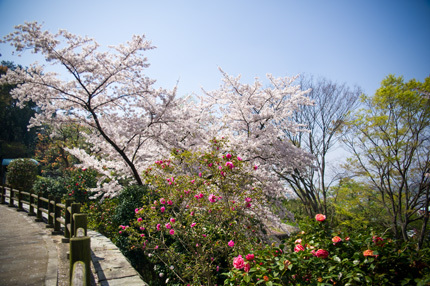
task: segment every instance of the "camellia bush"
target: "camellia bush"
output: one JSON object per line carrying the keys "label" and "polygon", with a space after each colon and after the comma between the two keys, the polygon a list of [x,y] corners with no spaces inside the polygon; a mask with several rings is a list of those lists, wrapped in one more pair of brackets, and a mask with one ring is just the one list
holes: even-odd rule
{"label": "camellia bush", "polygon": [[158,161],[143,174],[149,189],[142,207],[134,209],[136,217],[131,224],[120,226],[120,233],[130,239],[132,249],[144,251],[154,265],[160,276],[165,278],[169,285],[221,285],[225,278],[222,274],[230,269],[234,253],[239,252],[267,239],[267,230],[262,220],[270,218],[266,200],[261,189],[262,184],[253,177],[253,173],[258,167],[250,164],[233,152],[228,152],[223,149],[225,140],[213,140],[209,151],[193,152],[176,150],[169,160]]}
{"label": "camellia bush", "polygon": [[291,237],[285,243],[278,246],[272,245],[255,251],[248,249],[237,253],[231,270],[227,275],[224,285],[356,285],[426,285],[430,282],[429,257],[429,249],[416,250],[416,244],[410,243],[404,243],[400,246],[392,239],[371,232],[359,232],[348,234],[341,232],[334,232],[329,227],[324,215],[318,214],[313,221],[309,220],[301,226],[302,231]]}

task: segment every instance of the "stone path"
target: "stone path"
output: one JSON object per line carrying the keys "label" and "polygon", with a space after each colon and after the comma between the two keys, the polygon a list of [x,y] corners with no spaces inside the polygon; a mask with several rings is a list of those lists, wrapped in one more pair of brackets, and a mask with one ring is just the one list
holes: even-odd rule
{"label": "stone path", "polygon": [[[66,255],[69,247],[69,243],[61,243],[63,235],[51,235],[52,229],[47,229],[44,222],[34,223],[34,217],[28,216],[26,212],[17,212],[16,207],[10,208],[6,205],[0,205],[0,286],[26,286],[39,285],[52,286],[69,286],[69,262]],[[92,262],[91,268],[93,272],[91,285],[112,286],[118,285],[139,286],[147,286],[136,271],[112,242],[104,236],[96,232],[88,230],[88,234],[91,238]]]}
{"label": "stone path", "polygon": [[57,252],[56,245],[42,228],[45,224],[41,222],[36,224],[33,217],[28,217],[26,212],[18,213],[15,208],[10,208],[5,205],[0,205],[0,285],[11,286],[35,285],[57,286]]}

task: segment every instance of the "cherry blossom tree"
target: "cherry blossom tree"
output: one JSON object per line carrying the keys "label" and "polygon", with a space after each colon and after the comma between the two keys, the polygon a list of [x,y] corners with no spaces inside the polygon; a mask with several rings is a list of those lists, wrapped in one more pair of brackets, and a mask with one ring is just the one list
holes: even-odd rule
{"label": "cherry blossom tree", "polygon": [[[267,78],[269,82],[268,87],[264,87],[262,82],[257,78],[253,84],[244,84],[240,82],[240,76],[232,77],[220,69],[223,76],[223,83],[219,89],[210,92],[204,91],[205,96],[201,98],[203,105],[213,117],[210,126],[213,133],[229,138],[229,147],[242,156],[244,160],[252,162],[258,170],[260,179],[266,181],[265,190],[267,196],[274,198],[284,197],[286,192],[290,192],[285,186],[285,182],[273,171],[290,172],[297,170],[306,171],[314,160],[313,156],[292,144],[285,131],[286,129],[291,134],[306,132],[306,126],[293,120],[293,115],[300,110],[302,106],[312,105],[314,103],[305,96],[311,90],[302,90],[300,86],[295,84],[296,77],[286,77],[276,78],[269,74]],[[280,202],[278,199],[273,202]]]}
{"label": "cherry blossom tree", "polygon": [[[68,150],[74,155],[81,159],[84,165],[94,167],[101,173],[109,176],[113,173],[119,176],[132,177],[137,184],[143,184],[140,172],[148,162],[153,162],[158,155],[168,152],[172,147],[187,147],[195,141],[199,122],[198,113],[192,110],[187,98],[176,98],[176,89],[168,90],[154,87],[155,81],[145,76],[145,70],[149,65],[144,53],[155,48],[142,36],[134,36],[127,43],[102,49],[96,41],[87,37],[81,37],[62,30],[55,34],[42,30],[42,26],[35,22],[17,26],[15,32],[4,37],[3,43],[10,43],[20,53],[27,50],[44,56],[46,63],[62,68],[65,73],[60,74],[47,70],[46,66],[35,63],[26,69],[9,70],[7,74],[0,79],[0,84],[7,83],[18,85],[11,94],[23,104],[31,100],[37,103],[41,110],[31,121],[31,126],[43,125],[47,123],[54,127],[66,123],[76,123],[87,127],[91,132],[82,134],[88,138],[94,146],[90,155],[81,149]],[[113,195],[121,188],[111,181],[109,188],[103,187],[109,195]]]}

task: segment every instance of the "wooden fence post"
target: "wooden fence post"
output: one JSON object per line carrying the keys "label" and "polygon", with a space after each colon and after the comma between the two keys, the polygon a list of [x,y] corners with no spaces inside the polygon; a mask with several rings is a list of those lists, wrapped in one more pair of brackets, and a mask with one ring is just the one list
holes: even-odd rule
{"label": "wooden fence post", "polygon": [[14,192],[12,188],[9,188],[9,192],[10,194],[9,199],[9,203],[8,207],[14,207]]}
{"label": "wooden fence post", "polygon": [[84,236],[86,237],[75,237],[70,239],[70,280],[73,276],[73,270],[75,262],[81,261],[85,263],[85,269],[86,277],[84,277],[85,281],[86,281],[86,285],[90,285],[91,275],[90,263],[91,261],[91,254],[90,237]]}
{"label": "wooden fence post", "polygon": [[38,192],[37,197],[37,204],[36,217],[35,222],[39,222],[43,221],[42,212],[41,210],[42,206],[42,202],[41,198],[42,196],[42,192]]}
{"label": "wooden fence post", "polygon": [[28,216],[34,216],[36,215],[34,211],[34,191],[31,190],[30,192],[29,199],[29,211]]}
{"label": "wooden fence post", "polygon": [[69,224],[71,228],[71,214],[68,209],[72,205],[73,201],[73,199],[69,199],[66,199],[65,206],[65,224],[64,233],[64,237],[62,240],[62,242],[69,242],[69,240],[71,237],[71,230],[70,232],[68,226]]}
{"label": "wooden fence post", "polygon": [[84,236],[87,236],[87,214],[78,213],[73,215],[74,227],[74,232],[75,236],[78,236],[78,229],[80,228],[84,230]]}
{"label": "wooden fence post", "polygon": [[54,231],[51,233],[54,235],[61,234],[61,224],[58,220],[61,216],[61,208],[56,204],[60,204],[61,201],[59,197],[55,197],[54,202]]}
{"label": "wooden fence post", "polygon": [[6,204],[5,199],[6,195],[6,191],[4,185],[2,185],[1,190],[1,204]]}
{"label": "wooden fence post", "polygon": [[49,195],[48,198],[48,225],[47,223],[46,228],[53,228],[54,226],[53,221],[53,217],[50,215],[54,213],[54,207],[52,203],[50,202],[54,199],[53,195]]}
{"label": "wooden fence post", "polygon": [[24,211],[23,207],[22,198],[23,195],[21,190],[18,190],[18,206],[17,211]]}
{"label": "wooden fence post", "polygon": [[75,223],[73,218],[74,214],[80,213],[80,203],[72,203],[71,208],[72,212],[71,213],[71,237],[74,237],[76,235],[74,231],[75,229]]}

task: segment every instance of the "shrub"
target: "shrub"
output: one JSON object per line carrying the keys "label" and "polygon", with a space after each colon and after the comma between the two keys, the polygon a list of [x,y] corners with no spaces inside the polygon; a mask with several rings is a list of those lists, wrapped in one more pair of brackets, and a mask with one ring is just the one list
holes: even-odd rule
{"label": "shrub", "polygon": [[89,200],[89,195],[88,189],[97,187],[97,172],[92,169],[71,168],[65,171],[65,184],[67,191],[67,196],[74,199],[77,202],[83,203]]}
{"label": "shrub", "polygon": [[30,159],[14,159],[8,166],[7,179],[7,183],[13,188],[18,189],[24,191],[28,191],[32,189],[33,184],[37,177],[38,172],[37,163]]}
{"label": "shrub", "polygon": [[62,178],[40,177],[38,177],[34,183],[33,185],[33,189],[36,193],[41,192],[45,194],[52,195],[59,197],[63,197],[67,194],[67,190],[65,186],[65,180]]}
{"label": "shrub", "polygon": [[131,250],[139,251],[144,250],[146,255],[157,268],[158,274],[171,284],[181,284],[204,285],[222,284],[224,278],[221,273],[227,271],[231,265],[230,261],[236,252],[251,246],[252,238],[266,239],[265,230],[261,220],[267,213],[267,206],[262,195],[260,183],[252,178],[253,167],[231,153],[221,152],[224,143],[214,140],[211,150],[204,152],[183,152],[176,150],[170,160],[158,161],[144,173],[145,180],[151,188],[144,200],[143,206],[134,210],[136,216],[130,226],[122,225],[120,231],[122,235],[127,236],[131,243]]}
{"label": "shrub", "polygon": [[[243,267],[233,266],[225,281],[224,285],[255,285],[263,283],[263,285],[411,285],[424,285],[429,277],[429,249],[415,251],[415,245],[411,243],[404,243],[399,249],[392,239],[370,232],[360,232],[348,234],[340,232],[333,233],[324,219],[320,215],[317,220],[309,221],[301,226],[303,230],[287,240],[285,245],[275,246],[267,246],[256,251],[246,250],[241,253],[244,258]],[[245,254],[252,253],[252,259],[246,259]]]}

